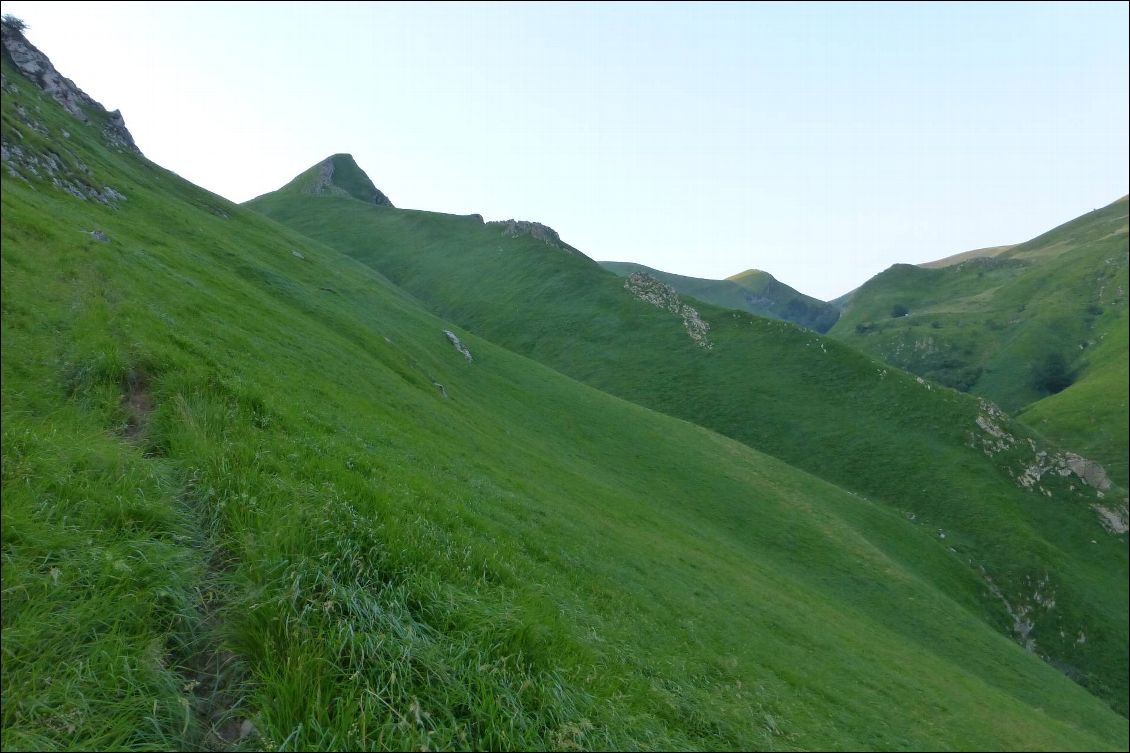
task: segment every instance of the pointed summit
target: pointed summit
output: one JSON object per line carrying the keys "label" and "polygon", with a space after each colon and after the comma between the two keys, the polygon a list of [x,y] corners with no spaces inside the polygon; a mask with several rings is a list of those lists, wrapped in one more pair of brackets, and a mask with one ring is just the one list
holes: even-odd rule
{"label": "pointed summit", "polygon": [[303,172],[280,190],[280,192],[297,192],[315,194],[324,194],[347,195],[366,203],[392,207],[392,202],[375,185],[350,154],[339,153],[331,156]]}

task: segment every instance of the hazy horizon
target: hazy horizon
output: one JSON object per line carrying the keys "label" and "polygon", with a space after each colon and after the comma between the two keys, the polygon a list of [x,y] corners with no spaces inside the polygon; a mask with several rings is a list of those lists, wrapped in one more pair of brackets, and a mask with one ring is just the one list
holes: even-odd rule
{"label": "hazy horizon", "polygon": [[235,202],[271,191],[331,153],[349,152],[398,207],[544,222],[593,259],[635,262],[676,274],[721,279],[755,267],[806,293],[827,300],[844,294],[893,263],[921,263],[976,248],[1018,243],[1126,194],[1130,183],[1127,4],[818,5],[382,5],[284,3],[160,4],[3,2],[2,10],[28,22],[28,36],[64,74],[109,109],[119,109],[146,157]]}

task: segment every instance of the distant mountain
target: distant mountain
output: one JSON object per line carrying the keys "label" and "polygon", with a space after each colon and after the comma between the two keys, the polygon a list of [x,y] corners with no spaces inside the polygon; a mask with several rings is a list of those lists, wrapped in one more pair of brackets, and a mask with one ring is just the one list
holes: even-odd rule
{"label": "distant mountain", "polygon": [[387,196],[377,188],[369,177],[357,164],[351,154],[339,153],[325,159],[297,176],[279,191],[286,193],[324,194],[349,196],[364,202],[380,206],[394,206]]}
{"label": "distant mountain", "polygon": [[1128,483],[1127,332],[1128,252],[1126,196],[1022,244],[970,252],[924,266],[895,265],[866,283],[847,299],[842,317],[830,333],[845,342],[938,383],[990,398],[1008,411],[1018,412],[1047,436],[1103,462],[1122,485]]}
{"label": "distant mountain", "polygon": [[667,273],[634,263],[604,261],[601,265],[624,278],[633,273],[645,273],[670,285],[680,293],[718,306],[746,311],[754,314],[788,321],[822,333],[830,329],[840,314],[836,307],[805,295],[778,281],[769,273],[756,270],[749,270],[724,280],[702,279]]}

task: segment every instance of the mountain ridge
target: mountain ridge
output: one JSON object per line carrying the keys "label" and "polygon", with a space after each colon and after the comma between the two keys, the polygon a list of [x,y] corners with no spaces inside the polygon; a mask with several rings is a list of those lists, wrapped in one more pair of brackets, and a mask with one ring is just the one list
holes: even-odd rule
{"label": "mountain ridge", "polygon": [[[1032,508],[1033,498],[1080,492],[1046,486],[1070,465],[1062,453],[1041,447],[1035,434],[1004,417],[997,407],[889,369],[851,349],[785,322],[676,299],[653,284],[642,284],[545,252],[545,246],[519,237],[503,245],[480,225],[456,216],[415,210],[371,211],[356,202],[335,198],[309,202],[300,197],[268,193],[248,206],[373,267],[437,313],[488,339],[607,392],[718,431],[870,499],[895,504],[919,520],[930,519],[951,541],[960,534],[978,555],[1018,546],[1001,564],[1015,576],[1028,567],[1017,563],[1040,550],[1059,562],[1051,571],[1040,565],[1026,579],[1041,580],[1079,556],[1087,560],[1094,551],[1061,538],[1075,523],[1053,522]],[[1067,591],[1093,582],[1093,573],[1059,579],[1057,608],[1069,612]],[[1061,646],[1039,648],[1042,655],[1074,651],[1041,626],[1040,616],[1033,638]],[[1001,593],[1042,613],[1027,588],[1015,582]],[[1087,508],[1097,503],[1121,517],[1121,490],[1112,502],[1097,502],[1093,488],[1077,499]],[[1037,517],[1005,533],[1009,509]],[[1117,685],[1119,670],[1091,665]],[[1088,614],[1106,613],[1119,623],[1122,609],[1097,608]],[[1122,540],[1090,518],[1107,541]],[[1029,549],[1019,543],[1034,535],[1042,541]],[[1120,563],[1126,552],[1116,548],[1108,554]],[[1121,587],[1098,598],[1123,598]],[[1124,649],[1116,638],[1107,659]],[[1067,513],[1068,506],[1045,510],[1055,516]],[[853,395],[849,405],[836,397],[840,393]],[[881,469],[868,460],[883,457]],[[1124,630],[1111,626],[1110,637]]]}
{"label": "mountain ridge", "polygon": [[822,333],[831,328],[839,315],[838,310],[831,305],[805,295],[778,281],[769,273],[756,270],[748,270],[723,280],[711,280],[668,273],[635,263],[603,261],[601,266],[623,277],[636,273],[646,274],[672,287],[681,293],[714,305],[745,311],[753,314],[791,322]]}

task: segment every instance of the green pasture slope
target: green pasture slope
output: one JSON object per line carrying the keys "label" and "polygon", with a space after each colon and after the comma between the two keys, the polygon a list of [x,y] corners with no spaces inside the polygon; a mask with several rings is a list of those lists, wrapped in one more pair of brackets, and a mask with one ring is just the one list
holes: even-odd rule
{"label": "green pasture slope", "polygon": [[1128,384],[1130,380],[1128,365],[1128,335],[1130,324],[1127,308],[1123,307],[1119,317],[1102,335],[1102,339],[1089,353],[1077,381],[1064,390],[1032,403],[1019,414],[1025,423],[1090,457],[1105,462],[1113,478],[1122,483],[1126,482],[1130,408],[1127,403]]}
{"label": "green pasture slope", "polygon": [[742,310],[753,314],[789,321],[822,333],[828,331],[838,319],[839,311],[835,306],[805,295],[780,282],[768,273],[758,270],[748,270],[723,280],[702,279],[667,273],[634,263],[601,261],[600,265],[624,278],[636,272],[648,274],[672,286],[680,293],[721,307]]}
{"label": "green pasture slope", "polygon": [[[0,256],[2,316],[2,745],[5,750],[765,748],[1126,749],[1127,719],[985,623],[971,571],[930,528],[718,434],[599,392],[438,318],[370,267],[188,183],[106,139],[107,113],[91,110],[84,125],[20,75],[4,56],[1,138],[5,149]],[[1125,568],[1111,542],[1094,532],[1110,569]],[[453,328],[474,356],[470,363],[448,341],[444,330]],[[66,186],[97,190],[109,203],[73,196]],[[921,387],[893,374],[904,400]]]}
{"label": "green pasture slope", "polygon": [[[503,227],[477,218],[374,206],[346,195],[313,195],[294,183],[253,201],[250,206],[371,266],[440,314],[470,331],[610,393],[715,430],[892,509],[931,533],[975,579],[937,581],[950,596],[967,604],[1003,632],[1034,640],[1038,652],[1125,714],[1127,663],[1127,555],[1125,534],[1114,536],[1103,529],[1090,505],[1101,502],[1118,507],[1126,491],[1097,492],[1049,473],[1029,490],[1015,480],[1042,450],[1023,439],[1001,454],[985,446],[985,407],[968,395],[922,383],[837,342],[790,324],[696,303],[701,318],[709,324],[704,344],[689,336],[682,314],[644,302],[625,287],[628,283],[587,258],[529,236],[512,237]],[[897,554],[903,564],[932,579],[917,563],[918,550],[910,546]],[[1022,618],[1021,624],[1003,614],[996,587]],[[1023,428],[1013,425],[1013,437],[1027,437]]]}
{"label": "green pasture slope", "polygon": [[[943,384],[985,396],[1011,411],[1057,442],[1103,463],[1120,486],[1127,486],[1127,312],[1128,270],[1127,201],[1125,197],[1026,242],[988,257],[974,258],[938,269],[896,264],[855,291],[832,335],[883,360]],[[1053,358],[1060,358],[1070,386],[1058,393],[1041,376],[1041,368]]]}

